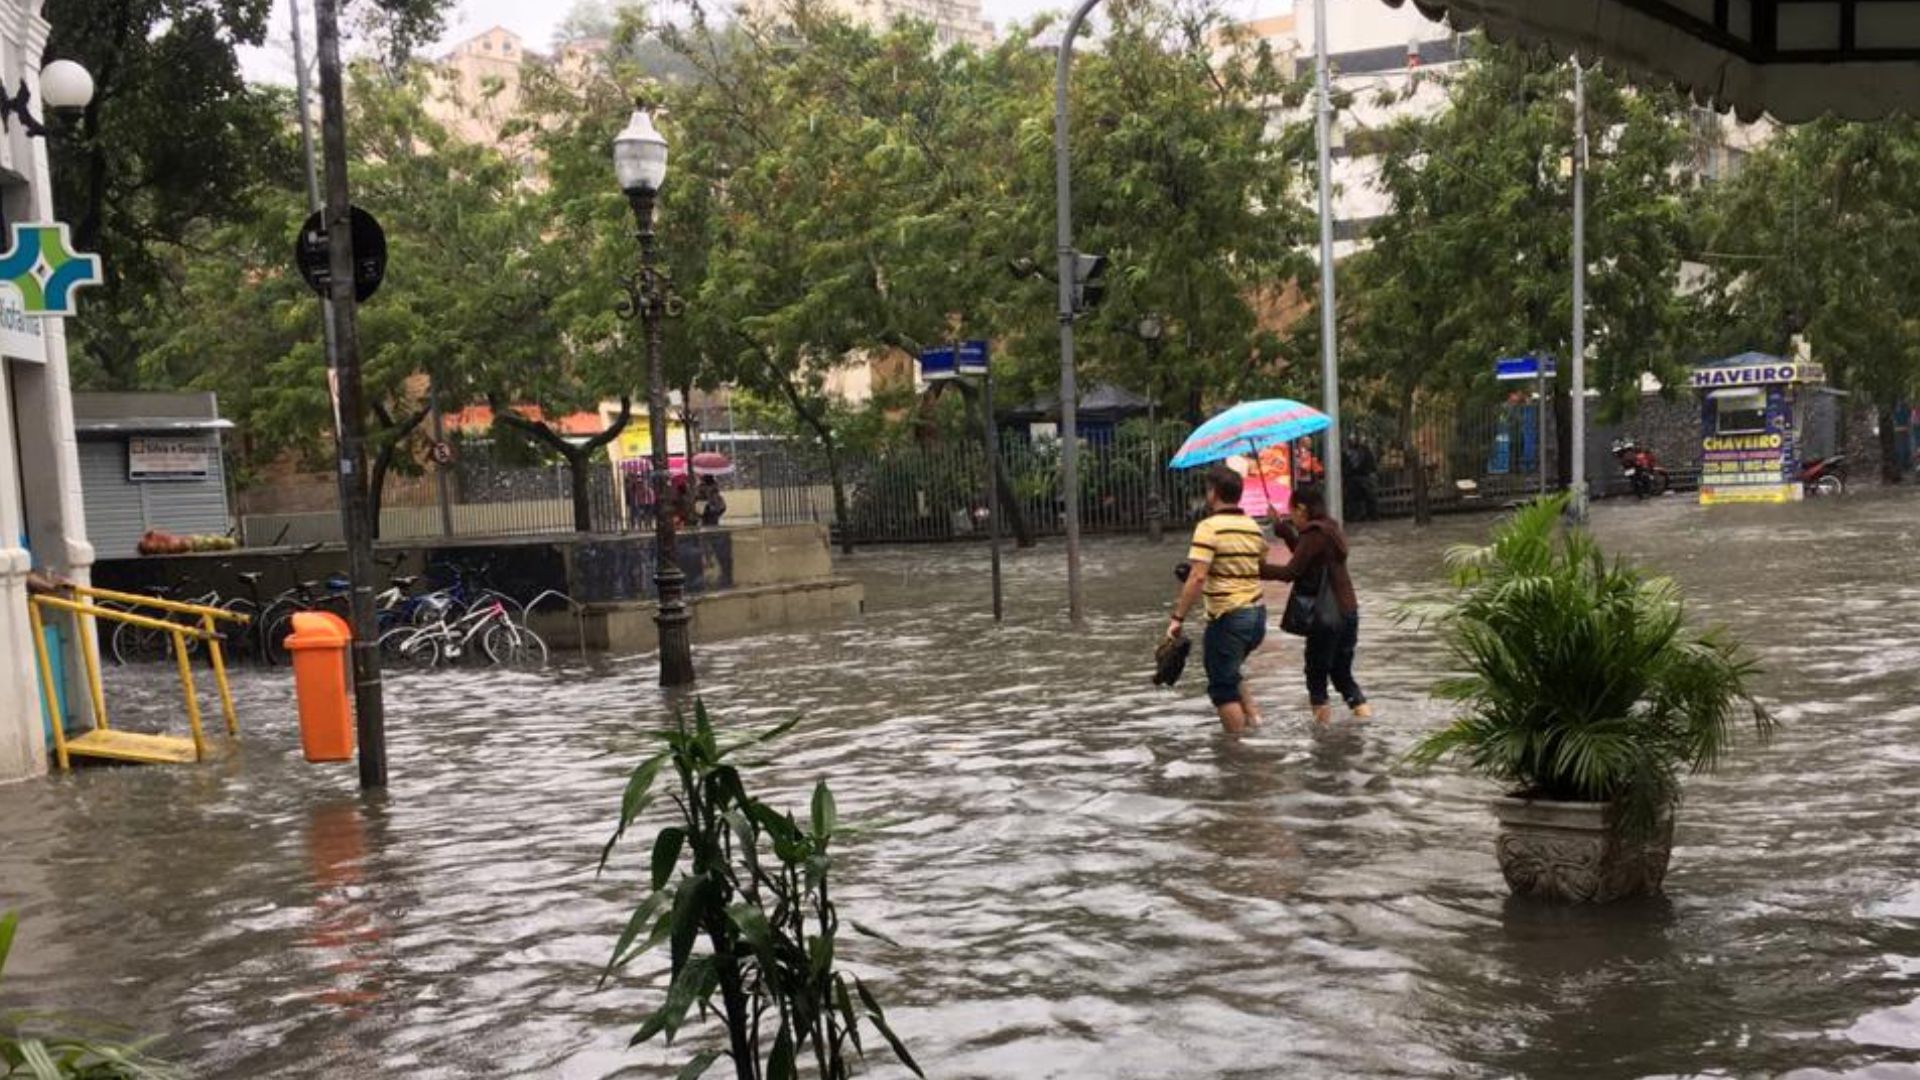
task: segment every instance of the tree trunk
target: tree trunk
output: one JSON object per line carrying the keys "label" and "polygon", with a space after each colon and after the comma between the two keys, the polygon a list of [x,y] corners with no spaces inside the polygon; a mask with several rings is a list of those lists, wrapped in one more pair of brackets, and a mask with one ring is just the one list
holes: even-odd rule
{"label": "tree trunk", "polygon": [[689,483],[694,482],[691,460],[694,455],[699,452],[699,427],[692,401],[693,385],[691,380],[681,387],[682,401],[683,426],[688,462]]}
{"label": "tree trunk", "polygon": [[1037,546],[1037,537],[1021,506],[998,446],[988,445],[979,411],[982,405],[976,392],[962,383],[962,395],[968,411],[969,425],[973,430],[981,432],[983,450],[994,471],[999,507],[993,512],[1002,513],[1016,540],[1017,546],[1024,549]]}
{"label": "tree trunk", "polygon": [[574,530],[579,533],[589,533],[593,531],[590,467],[588,454],[570,444],[566,450],[561,451],[568,465],[573,506]]}
{"label": "tree trunk", "polygon": [[843,554],[850,556],[855,552],[852,539],[850,510],[839,458],[839,451],[830,426],[823,417],[807,407],[804,399],[785,374],[774,365],[772,358],[763,353],[769,372],[799,419],[814,432],[822,447],[826,460],[834,500],[836,520],[841,528]]}
{"label": "tree trunk", "polygon": [[593,456],[599,450],[617,439],[631,420],[631,395],[622,394],[620,401],[620,411],[614,423],[584,444],[577,446],[565,439],[547,424],[528,420],[503,407],[498,400],[490,400],[496,421],[528,435],[546,446],[569,464],[575,532],[586,533],[593,532],[590,467]]}
{"label": "tree trunk", "polygon": [[1430,524],[1432,519],[1429,493],[1425,467],[1419,453],[1414,434],[1414,410],[1415,388],[1410,386],[1402,392],[1397,436],[1407,468],[1412,491],[1412,511],[1416,525],[1424,526]]}
{"label": "tree trunk", "polygon": [[369,489],[372,538],[380,538],[380,524],[384,498],[384,486],[392,464],[400,448],[426,418],[429,412],[424,408],[397,424],[393,423],[390,414],[382,407],[376,407],[375,411],[386,426],[380,438],[379,448],[370,471]]}
{"label": "tree trunk", "polygon": [[1556,457],[1555,468],[1555,488],[1563,491],[1571,488],[1573,454],[1581,451],[1572,445],[1572,403],[1571,393],[1553,393],[1552,400],[1554,415]]}
{"label": "tree trunk", "polygon": [[1881,410],[1879,422],[1879,434],[1878,438],[1881,461],[1881,471],[1882,481],[1887,484],[1897,484],[1901,482],[1903,473],[1902,464],[1898,458],[1897,435],[1895,415],[1891,409]]}

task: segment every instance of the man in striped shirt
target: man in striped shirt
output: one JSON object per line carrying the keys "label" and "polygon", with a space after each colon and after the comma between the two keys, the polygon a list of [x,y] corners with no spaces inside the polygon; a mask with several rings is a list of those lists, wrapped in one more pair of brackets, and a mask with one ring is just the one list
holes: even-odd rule
{"label": "man in striped shirt", "polygon": [[1269,547],[1259,525],[1239,508],[1244,478],[1223,464],[1210,469],[1207,480],[1207,516],[1196,527],[1188,556],[1190,570],[1176,603],[1167,633],[1170,638],[1179,632],[1192,609],[1204,599],[1208,620],[1202,650],[1208,682],[1208,694],[1228,734],[1239,734],[1261,720],[1241,671],[1245,659],[1263,643],[1266,630],[1266,612],[1260,574]]}

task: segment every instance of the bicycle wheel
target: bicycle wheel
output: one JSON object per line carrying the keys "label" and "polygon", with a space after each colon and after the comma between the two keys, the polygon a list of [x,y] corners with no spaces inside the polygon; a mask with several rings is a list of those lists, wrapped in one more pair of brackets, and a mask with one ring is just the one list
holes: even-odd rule
{"label": "bicycle wheel", "polygon": [[383,665],[389,666],[395,670],[430,670],[437,667],[443,657],[438,635],[408,627],[398,627],[381,636],[378,645]]}
{"label": "bicycle wheel", "polygon": [[548,662],[548,650],[543,640],[531,629],[509,622],[497,622],[488,627],[482,637],[482,648],[488,658],[494,665],[518,670],[543,668]]}
{"label": "bicycle wheel", "polygon": [[303,609],[288,607],[273,616],[272,622],[267,624],[263,630],[262,647],[268,663],[274,666],[290,665],[291,658],[285,644],[293,631],[293,616]]}
{"label": "bicycle wheel", "polygon": [[145,663],[156,663],[169,658],[171,647],[170,634],[153,628],[124,622],[117,625],[112,635],[111,650],[117,664],[123,666]]}
{"label": "bicycle wheel", "polygon": [[245,624],[217,621],[216,628],[222,634],[221,643],[225,660],[237,662],[256,659],[260,639],[256,627],[258,616],[255,604],[250,599],[236,598],[221,602],[218,606],[225,611],[248,618],[249,622]]}

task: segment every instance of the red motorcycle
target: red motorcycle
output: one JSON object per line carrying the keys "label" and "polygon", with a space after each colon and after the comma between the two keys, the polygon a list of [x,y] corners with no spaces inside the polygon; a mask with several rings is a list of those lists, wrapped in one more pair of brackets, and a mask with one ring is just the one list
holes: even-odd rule
{"label": "red motorcycle", "polygon": [[1625,476],[1635,497],[1640,499],[1663,494],[1668,490],[1670,482],[1668,472],[1658,464],[1656,456],[1649,450],[1640,446],[1633,439],[1620,439],[1613,443],[1611,449]]}
{"label": "red motorcycle", "polygon": [[1843,495],[1847,484],[1847,455],[1841,454],[1827,457],[1810,459],[1802,463],[1798,478],[1806,495]]}

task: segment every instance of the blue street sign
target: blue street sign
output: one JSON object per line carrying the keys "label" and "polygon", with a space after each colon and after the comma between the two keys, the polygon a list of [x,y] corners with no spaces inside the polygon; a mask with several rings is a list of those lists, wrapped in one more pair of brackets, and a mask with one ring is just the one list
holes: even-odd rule
{"label": "blue street sign", "polygon": [[958,374],[956,366],[956,351],[951,347],[942,347],[923,351],[919,357],[922,379],[929,381],[955,378]]}
{"label": "blue street sign", "polygon": [[984,340],[972,340],[960,343],[957,350],[957,369],[961,374],[976,375],[984,375],[988,369],[989,343]]}
{"label": "blue street sign", "polygon": [[[1501,381],[1520,380],[1538,380],[1541,376],[1540,367],[1541,359],[1534,355],[1498,359],[1496,363],[1496,378]],[[1545,360],[1546,368],[1545,377],[1552,378],[1557,377],[1557,361],[1550,357]]]}

